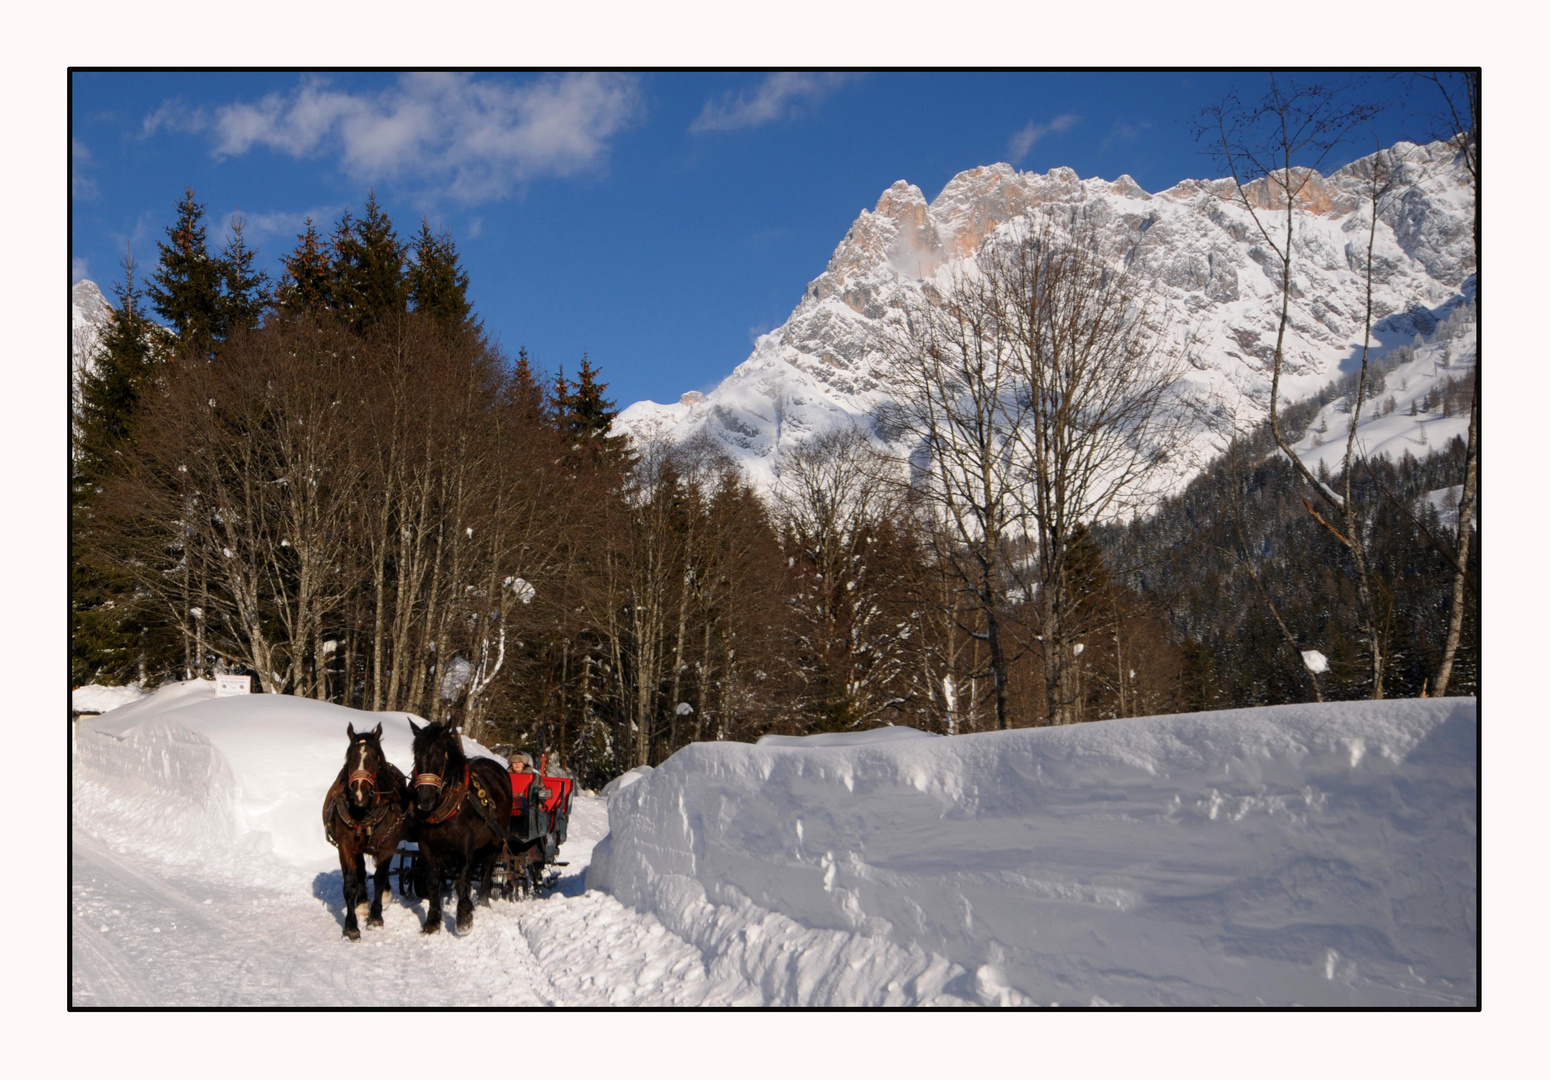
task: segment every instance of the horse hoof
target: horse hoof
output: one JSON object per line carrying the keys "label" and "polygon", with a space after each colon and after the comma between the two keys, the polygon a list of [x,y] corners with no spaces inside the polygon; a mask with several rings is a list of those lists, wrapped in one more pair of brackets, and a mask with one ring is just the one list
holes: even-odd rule
{"label": "horse hoof", "polygon": [[367,920],[367,927],[384,927],[384,922],[383,917],[380,915],[370,915]]}
{"label": "horse hoof", "polygon": [[359,929],[356,927],[346,927],[343,931],[343,936],[347,939],[353,941],[359,940],[361,936]]}
{"label": "horse hoof", "polygon": [[456,919],[456,929],[460,934],[465,933],[470,930],[473,924],[473,918],[471,913],[465,917]]}
{"label": "horse hoof", "polygon": [[423,934],[434,934],[440,931],[441,927],[440,918],[432,920],[428,918],[422,930]]}

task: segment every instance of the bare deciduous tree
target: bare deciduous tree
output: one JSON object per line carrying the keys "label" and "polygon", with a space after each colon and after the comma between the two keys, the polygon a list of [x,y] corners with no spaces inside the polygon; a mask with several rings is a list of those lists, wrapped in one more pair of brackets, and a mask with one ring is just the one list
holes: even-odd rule
{"label": "bare deciduous tree", "polygon": [[1301,84],[1272,77],[1267,96],[1252,108],[1231,99],[1208,108],[1201,133],[1209,136],[1234,181],[1228,197],[1246,210],[1280,268],[1279,309],[1268,409],[1271,433],[1277,445],[1325,507],[1340,515],[1343,532],[1319,513],[1311,501],[1305,501],[1308,512],[1340,540],[1352,557],[1371,665],[1372,698],[1382,699],[1386,649],[1363,540],[1362,509],[1353,497],[1352,482],[1357,455],[1356,434],[1366,393],[1372,325],[1373,252],[1378,228],[1380,201],[1392,192],[1395,173],[1380,154],[1373,157],[1368,196],[1372,215],[1365,260],[1365,319],[1360,373],[1352,404],[1343,463],[1343,492],[1336,492],[1317,478],[1292,448],[1280,424],[1279,390],[1290,306],[1294,291],[1293,269],[1296,246],[1296,213],[1320,163],[1358,127],[1376,114],[1376,107],[1349,102],[1343,88],[1322,84]]}
{"label": "bare deciduous tree", "polygon": [[849,425],[811,437],[781,456],[776,501],[786,548],[793,561],[797,590],[792,606],[799,622],[793,664],[806,692],[806,705],[822,728],[846,729],[883,723],[887,716],[899,717],[919,693],[912,681],[919,648],[917,619],[912,619],[913,581],[906,579],[916,562],[908,516],[893,486],[882,473],[890,466],[859,427]]}
{"label": "bare deciduous tree", "polygon": [[[1465,478],[1460,497],[1455,548],[1456,554],[1448,633],[1443,656],[1435,680],[1434,691],[1437,696],[1446,695],[1461,634],[1466,606],[1467,571],[1479,468],[1480,361],[1477,344],[1473,394],[1466,445]],[[1476,198],[1474,229],[1477,274],[1475,299],[1477,318],[1480,304],[1479,273],[1480,240],[1479,233],[1480,71],[1465,72],[1462,88],[1456,90],[1440,76],[1434,76],[1433,80],[1443,96],[1454,137],[1461,141],[1460,152]]]}
{"label": "bare deciduous tree", "polygon": [[348,577],[349,519],[363,492],[363,475],[342,410],[357,374],[348,344],[339,335],[286,328],[234,338],[226,364],[187,356],[170,367],[159,391],[148,399],[141,432],[124,482],[114,488],[110,510],[129,546],[122,560],[139,574],[144,591],[163,600],[186,635],[228,663],[252,666],[266,691],[313,694],[318,676],[319,630],[355,582]]}
{"label": "bare deciduous tree", "polygon": [[1151,496],[1150,481],[1179,443],[1187,413],[1176,393],[1179,365],[1158,349],[1162,337],[1151,323],[1149,297],[1107,252],[1092,228],[1060,226],[1045,216],[1024,220],[1019,231],[992,240],[942,291],[928,290],[899,345],[909,385],[901,404],[883,413],[883,422],[912,435],[919,445],[914,486],[939,527],[941,564],[973,595],[978,625],[964,628],[986,642],[998,727],[1006,727],[1007,626],[1014,592],[1042,643],[1047,721],[1064,724],[1078,718],[1074,657],[1078,637],[1093,630],[1077,614],[1090,610],[1069,572],[1068,554],[1079,528],[1138,509]]}
{"label": "bare deciduous tree", "polygon": [[973,601],[962,610],[971,620],[960,628],[987,646],[988,667],[970,677],[990,676],[997,728],[1010,727],[1007,693],[1008,650],[1004,632],[1008,614],[1008,547],[1021,532],[1019,486],[1025,481],[1017,465],[1018,436],[1029,401],[1019,390],[1010,337],[1004,326],[1004,301],[995,280],[971,268],[957,271],[943,290],[927,285],[923,302],[908,313],[904,329],[891,343],[899,359],[903,392],[878,417],[885,430],[909,436],[916,444],[909,480],[932,526],[936,561]]}
{"label": "bare deciduous tree", "polygon": [[1005,297],[1003,330],[1010,338],[1019,391],[1028,401],[1013,435],[1023,481],[1014,490],[1036,546],[1034,559],[1014,564],[1032,601],[1044,662],[1047,716],[1055,724],[1079,720],[1081,696],[1076,685],[1076,647],[1110,608],[1086,603],[1070,562],[1075,538],[1089,525],[1135,513],[1158,495],[1153,481],[1173,455],[1183,452],[1191,412],[1178,390],[1182,362],[1163,347],[1150,292],[1123,269],[1121,260],[1091,227],[1077,225],[1070,236],[1058,235],[1046,217],[1006,250],[992,253],[987,272]]}

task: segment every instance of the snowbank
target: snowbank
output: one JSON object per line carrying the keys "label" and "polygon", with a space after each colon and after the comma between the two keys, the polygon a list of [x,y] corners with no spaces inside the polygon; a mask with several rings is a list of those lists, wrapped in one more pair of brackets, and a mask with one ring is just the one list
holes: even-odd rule
{"label": "snowbank", "polygon": [[[265,854],[303,870],[337,868],[337,856],[324,837],[320,816],[324,795],[344,761],[349,724],[362,731],[383,723],[382,748],[392,762],[407,773],[412,767],[412,738],[406,713],[369,713],[296,697],[264,694],[216,698],[212,680],[165,685],[150,696],[98,717],[78,721],[75,750],[79,763],[90,770],[79,783],[77,806],[99,833],[128,843],[133,849],[175,864],[202,863],[238,868],[242,860]],[[468,754],[501,758],[465,737]]]}
{"label": "snowbank", "polygon": [[606,797],[610,797],[617,791],[636,783],[643,777],[653,771],[653,767],[648,765],[633,768],[609,781],[603,787],[600,794]]}
{"label": "snowbank", "polygon": [[1277,707],[943,738],[880,737],[845,746],[821,739],[692,745],[609,798],[610,834],[596,848],[586,881],[660,920],[701,949],[714,969],[735,968],[775,1004],[1468,1005],[1477,1001],[1477,720],[1473,699],[1444,699]]}
{"label": "snowbank", "polygon": [[91,714],[101,714],[142,699],[146,696],[146,692],[137,685],[115,686],[90,685],[74,688],[71,695],[71,707],[74,713]]}
{"label": "snowbank", "polygon": [[771,735],[762,737],[755,743],[759,746],[785,746],[810,748],[875,745],[882,745],[924,739],[938,739],[939,735],[904,726],[888,726],[857,732],[824,733],[806,736],[787,736]]}

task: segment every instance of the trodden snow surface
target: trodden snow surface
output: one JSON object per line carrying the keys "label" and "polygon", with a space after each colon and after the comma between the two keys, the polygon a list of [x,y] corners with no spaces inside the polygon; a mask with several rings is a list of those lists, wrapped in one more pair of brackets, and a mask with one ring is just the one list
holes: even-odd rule
{"label": "trodden snow surface", "polygon": [[408,719],[275,695],[215,699],[211,683],[177,684],[77,726],[73,766],[71,1002],[75,1005],[1156,1005],[1471,1006],[1477,1002],[1477,715],[1472,699],[1298,705],[937,738],[908,730],[691,746],[600,796],[576,796],[559,887],[548,897],[478,908],[470,931],[423,934],[424,902],[385,904],[386,926],[344,941],[340,870],[319,821],[323,794],[344,760],[346,726],[384,725],[385,751],[403,769],[410,765]]}

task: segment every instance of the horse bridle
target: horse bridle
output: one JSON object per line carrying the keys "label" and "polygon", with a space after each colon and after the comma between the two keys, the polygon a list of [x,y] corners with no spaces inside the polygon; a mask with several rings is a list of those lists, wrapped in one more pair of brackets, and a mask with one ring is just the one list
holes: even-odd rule
{"label": "horse bridle", "polygon": [[[430,824],[436,824],[448,820],[456,815],[461,807],[463,795],[467,790],[469,778],[469,763],[465,762],[461,788],[454,786],[425,820]],[[446,786],[445,767],[441,773],[421,772],[414,776],[414,787],[433,787],[440,793]]]}
{"label": "horse bridle", "polygon": [[[347,780],[347,788],[358,782],[364,782],[370,786],[373,798],[372,806],[378,805],[382,796],[377,782],[380,771],[380,765],[378,770],[370,771],[359,769],[349,772]],[[366,739],[359,739],[356,744],[364,747],[368,746]]]}

